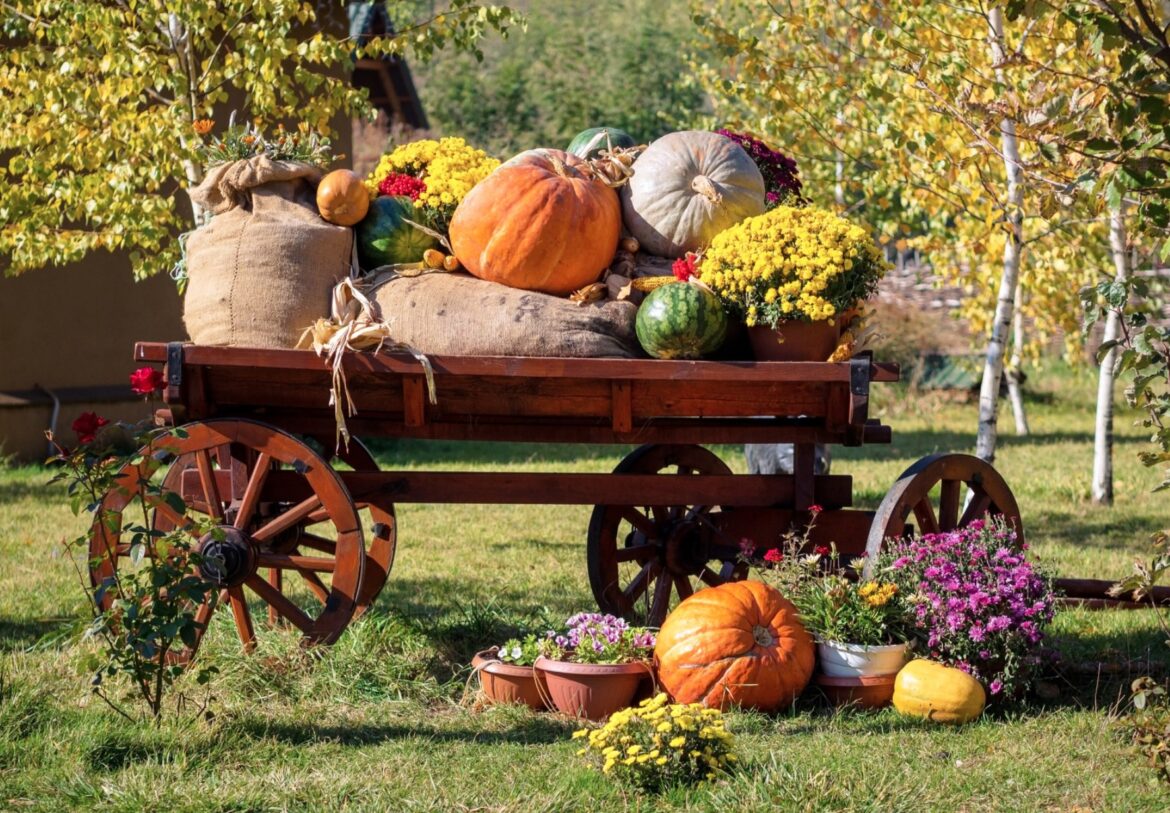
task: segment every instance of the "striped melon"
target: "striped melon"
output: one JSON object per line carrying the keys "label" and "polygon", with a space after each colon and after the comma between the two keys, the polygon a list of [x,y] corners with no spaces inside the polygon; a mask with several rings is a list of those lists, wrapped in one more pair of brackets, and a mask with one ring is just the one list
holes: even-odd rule
{"label": "striped melon", "polygon": [[415,209],[409,197],[381,196],[371,202],[367,215],[355,226],[360,267],[367,272],[384,265],[420,262],[426,250],[437,245],[436,240],[408,223],[407,219],[417,221],[421,216],[420,211]]}
{"label": "striped melon", "polygon": [[639,308],[636,319],[636,334],[644,350],[653,357],[664,359],[696,359],[714,352],[722,345],[727,333],[727,319],[719,299],[706,288],[690,283],[674,283],[661,286],[650,293]]}

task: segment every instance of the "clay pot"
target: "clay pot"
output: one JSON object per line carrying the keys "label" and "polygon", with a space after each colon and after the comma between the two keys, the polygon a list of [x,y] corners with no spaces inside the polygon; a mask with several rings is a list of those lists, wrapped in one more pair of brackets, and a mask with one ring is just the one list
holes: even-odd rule
{"label": "clay pot", "polygon": [[854,705],[866,709],[879,709],[889,705],[893,697],[896,674],[876,675],[848,677],[834,677],[818,673],[813,679],[834,706]]}
{"label": "clay pot", "polygon": [[594,721],[604,720],[616,711],[631,705],[642,681],[650,674],[651,666],[642,662],[615,664],[585,664],[551,660],[540,656],[535,663],[535,670],[546,682],[550,699],[556,710],[568,715]]}
{"label": "clay pot", "polygon": [[497,648],[493,648],[479,652],[473,657],[472,664],[478,674],[484,693],[492,703],[523,704],[539,712],[548,708],[544,698],[548,696],[548,689],[537,682],[543,679],[532,666],[520,666],[500,661],[496,658]]}
{"label": "clay pot", "polygon": [[796,321],[782,322],[775,328],[758,325],[746,328],[756,361],[826,361],[836,349],[840,336],[840,320],[834,321],[808,322]]}

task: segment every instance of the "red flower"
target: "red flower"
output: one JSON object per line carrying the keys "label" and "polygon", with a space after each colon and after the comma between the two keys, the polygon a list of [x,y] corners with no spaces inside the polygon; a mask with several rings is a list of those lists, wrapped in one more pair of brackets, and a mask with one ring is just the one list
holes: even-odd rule
{"label": "red flower", "polygon": [[388,196],[402,196],[409,197],[412,201],[417,199],[427,190],[424,182],[413,176],[402,173],[390,173],[379,183],[378,190],[381,195]]}
{"label": "red flower", "polygon": [[679,281],[686,282],[696,273],[696,255],[691,252],[687,252],[685,256],[674,261],[672,265],[672,271],[674,275]]}
{"label": "red flower", "polygon": [[77,435],[79,442],[84,443],[88,443],[93,441],[98,430],[109,423],[108,420],[100,416],[93,412],[83,412],[72,424],[72,429]]}
{"label": "red flower", "polygon": [[811,514],[815,515],[820,513],[824,510],[819,504],[814,504],[809,506],[808,510]]}
{"label": "red flower", "polygon": [[130,376],[131,389],[135,394],[148,395],[163,388],[164,380],[162,371],[151,367],[142,367],[133,372]]}
{"label": "red flower", "polygon": [[824,556],[828,555],[832,552],[829,547],[824,545],[819,545],[814,547],[814,553],[818,555]]}
{"label": "red flower", "polygon": [[764,556],[764,561],[775,564],[780,563],[784,557],[782,552],[776,548],[772,548],[767,551]]}

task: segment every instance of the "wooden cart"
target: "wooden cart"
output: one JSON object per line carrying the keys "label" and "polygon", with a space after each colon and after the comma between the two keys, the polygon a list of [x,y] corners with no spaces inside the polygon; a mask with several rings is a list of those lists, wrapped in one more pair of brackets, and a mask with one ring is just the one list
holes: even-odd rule
{"label": "wooden cart", "polygon": [[[966,454],[928,456],[905,471],[875,511],[853,509],[851,476],[814,474],[814,444],[890,443],[890,428],[867,416],[871,383],[897,381],[898,367],[863,356],[844,363],[736,362],[490,357],[431,357],[438,403],[430,404],[422,366],[408,355],[352,354],[345,359],[349,390],[359,413],[348,421],[354,436],[463,440],[637,444],[611,474],[381,470],[359,441],[339,458],[348,465],[339,470],[314,449],[334,449],[334,415],[327,402],[331,372],[310,351],[250,349],[143,343],[135,348],[136,361],[165,365],[167,417],[186,432],[128,474],[126,484],[165,467],[165,484],[182,495],[190,511],[208,515],[221,530],[197,542],[216,564],[203,571],[221,589],[198,613],[204,623],[219,605],[229,604],[244,646],[253,647],[258,629],[248,610],[249,592],[267,604],[269,620],[290,622],[312,642],[331,642],[376,598],[393,563],[396,542],[395,503],[594,504],[585,553],[590,584],[600,609],[657,625],[672,604],[700,587],[746,576],[742,543],[746,540],[765,550],[793,525],[807,523],[810,506],[822,507],[812,534],[814,545],[833,541],[845,556],[876,552],[886,537],[953,529],[989,512],[1007,517],[1023,534],[1018,507],[1009,487],[990,464]],[[795,443],[795,475],[735,475],[705,444]],[[92,578],[98,586],[129,552],[117,521],[92,535]],[[172,507],[159,503],[153,522],[165,530],[186,521]],[[129,496],[113,491],[106,503],[119,516]]]}

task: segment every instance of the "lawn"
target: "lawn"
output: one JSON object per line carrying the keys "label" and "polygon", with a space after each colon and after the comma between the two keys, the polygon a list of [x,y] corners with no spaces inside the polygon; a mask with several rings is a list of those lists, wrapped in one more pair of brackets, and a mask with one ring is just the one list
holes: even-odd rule
{"label": "lawn", "polygon": [[[579,762],[569,720],[507,708],[480,708],[466,688],[470,655],[522,625],[592,607],[585,571],[584,540],[590,507],[399,506],[399,559],[376,606],[321,658],[306,657],[290,635],[268,635],[254,656],[242,656],[227,614],[218,613],[200,655],[221,669],[211,685],[212,720],[189,721],[191,705],[159,726],[126,723],[87,693],[86,644],[77,640],[87,612],[75,564],[61,543],[81,530],[44,469],[29,466],[0,472],[0,809],[137,811],[410,810],[558,811],[562,810],[1161,811],[1170,807],[1170,795],[1127,742],[1116,721],[1130,678],[1170,666],[1170,654],[1149,612],[1062,610],[1051,637],[1063,660],[1047,677],[1044,697],[990,712],[978,723],[959,729],[936,728],[892,713],[832,712],[811,696],[777,717],[735,712],[729,717],[744,764],[739,774],[706,786],[647,797],[615,786]],[[1007,417],[997,465],[1017,494],[1033,551],[1057,574],[1112,579],[1127,571],[1151,532],[1170,525],[1170,501],[1151,492],[1159,476],[1136,463],[1143,436],[1126,415],[1118,418],[1116,505],[1098,508],[1088,501],[1094,382],[1086,375],[1062,370],[1035,373],[1030,381],[1031,437],[1013,437]],[[879,402],[882,418],[896,430],[893,445],[835,450],[834,472],[853,474],[858,504],[873,508],[903,468],[925,453],[973,449],[974,406],[888,388]],[[607,447],[402,443],[376,447],[382,464],[418,468],[609,471],[627,450]],[[715,449],[737,471],[744,471],[741,449]],[[192,703],[204,702],[199,687],[184,685]]]}

